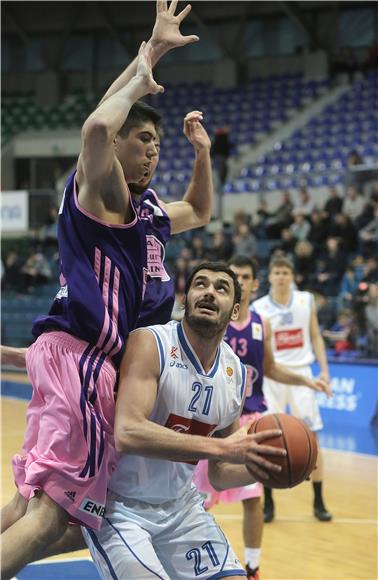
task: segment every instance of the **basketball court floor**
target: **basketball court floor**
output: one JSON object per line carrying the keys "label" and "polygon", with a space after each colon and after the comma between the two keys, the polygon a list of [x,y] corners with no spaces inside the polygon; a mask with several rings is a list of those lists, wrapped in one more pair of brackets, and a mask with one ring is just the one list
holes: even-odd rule
{"label": "basketball court floor", "polygon": [[[274,522],[265,526],[261,567],[261,580],[378,580],[377,555],[377,448],[377,434],[368,428],[359,430],[345,429],[336,429],[326,426],[320,438],[325,457],[325,495],[327,506],[335,517],[331,523],[321,523],[313,518],[311,484],[306,482],[291,490],[276,490],[274,494],[276,509],[276,518]],[[10,463],[12,455],[20,449],[24,432],[26,407],[31,391],[26,377],[18,374],[3,374],[2,381],[1,417],[2,421],[2,505],[10,500],[14,493],[14,487]],[[97,580],[99,577],[86,550],[67,555],[59,556],[28,566],[16,576],[20,580]],[[239,556],[243,561],[242,520],[241,504],[215,506],[212,512]]]}

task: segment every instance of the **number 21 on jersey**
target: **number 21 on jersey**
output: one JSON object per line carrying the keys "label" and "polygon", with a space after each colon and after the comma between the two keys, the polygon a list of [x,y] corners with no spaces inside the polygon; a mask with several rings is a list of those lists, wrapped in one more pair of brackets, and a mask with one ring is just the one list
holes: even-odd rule
{"label": "number 21 on jersey", "polygon": [[[192,397],[188,407],[188,410],[195,413],[198,410],[204,415],[208,415],[210,409],[213,392],[213,386],[203,386],[202,383],[196,381],[192,385],[193,396]],[[205,398],[203,402],[201,397],[202,393],[205,393]],[[201,405],[202,405],[202,408],[198,409]]]}

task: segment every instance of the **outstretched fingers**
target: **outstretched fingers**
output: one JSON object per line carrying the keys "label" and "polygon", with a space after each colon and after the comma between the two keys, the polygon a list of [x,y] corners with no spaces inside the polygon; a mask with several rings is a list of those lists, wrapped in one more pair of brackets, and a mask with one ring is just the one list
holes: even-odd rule
{"label": "outstretched fingers", "polygon": [[156,5],[156,10],[157,14],[161,13],[162,12],[167,11],[167,1],[165,0],[157,0]]}
{"label": "outstretched fingers", "polygon": [[178,0],[172,0],[172,1],[169,7],[168,12],[174,15],[178,2]]}

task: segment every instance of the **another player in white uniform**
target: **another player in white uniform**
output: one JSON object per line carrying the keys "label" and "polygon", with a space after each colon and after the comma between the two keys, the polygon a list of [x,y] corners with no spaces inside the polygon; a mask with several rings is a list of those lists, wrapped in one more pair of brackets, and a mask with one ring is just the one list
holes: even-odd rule
{"label": "another player in white uniform", "polygon": [[234,273],[222,264],[201,264],[192,273],[187,284],[184,322],[153,326],[137,330],[130,335],[122,365],[116,412],[115,435],[117,449],[123,454],[117,469],[110,480],[104,523],[100,531],[83,530],[94,560],[103,578],[187,580],[197,578],[236,578],[246,574],[223,533],[212,517],[203,507],[203,498],[191,482],[197,460],[208,457],[210,481],[216,489],[249,484],[256,480],[246,468],[246,463],[258,479],[264,479],[269,471],[279,471],[275,465],[262,458],[260,454],[283,455],[284,451],[259,444],[271,434],[278,435],[279,431],[266,431],[258,435],[246,435],[247,428],[239,430],[239,417],[245,397],[245,367],[222,338],[228,322],[239,317],[240,286]]}
{"label": "another player in white uniform", "polygon": [[[329,384],[329,374],[324,342],[320,332],[312,293],[293,289],[293,264],[283,256],[272,260],[269,266],[270,293],[253,302],[252,308],[265,318],[269,319],[272,330],[272,348],[275,361],[302,375],[312,376],[310,365],[317,359],[321,370],[320,377]],[[269,413],[285,412],[286,405],[289,405],[291,413],[305,421],[313,432],[317,432],[323,427],[315,392],[305,386],[293,388],[264,377],[263,387]],[[322,456],[319,448],[318,464],[312,475],[314,494],[314,515],[321,521],[331,521],[332,515],[326,510],[322,496],[323,465]],[[265,488],[264,518],[266,523],[274,519],[274,507],[271,490]]]}

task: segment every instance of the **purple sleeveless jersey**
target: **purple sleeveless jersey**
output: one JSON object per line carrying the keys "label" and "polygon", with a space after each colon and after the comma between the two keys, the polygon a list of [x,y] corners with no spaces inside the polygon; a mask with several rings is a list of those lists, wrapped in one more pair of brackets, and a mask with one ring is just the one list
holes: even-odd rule
{"label": "purple sleeveless jersey", "polygon": [[243,413],[263,412],[267,410],[266,402],[262,391],[263,377],[264,339],[264,331],[262,321],[259,315],[255,312],[251,310],[248,321],[242,326],[230,322],[226,330],[225,340],[231,347],[245,365],[247,370],[247,386],[245,403],[243,409]]}
{"label": "purple sleeveless jersey", "polygon": [[109,225],[88,213],[78,205],[74,174],[68,179],[59,213],[58,228],[58,237],[61,273],[60,278],[61,287],[54,300],[48,315],[37,318],[33,325],[33,335],[37,337],[48,329],[59,329],[86,341],[100,352],[111,357],[116,367],[119,366],[127,336],[136,326],[142,302],[147,273],[146,235],[143,224],[136,214],[132,222],[125,225]]}
{"label": "purple sleeveless jersey", "polygon": [[135,207],[145,229],[147,245],[147,257],[148,279],[141,310],[137,323],[137,327],[143,327],[156,324],[163,324],[170,321],[175,297],[174,283],[164,263],[165,253],[165,247],[171,235],[171,226],[170,219],[162,207],[154,190],[148,188],[139,199],[134,200]]}

